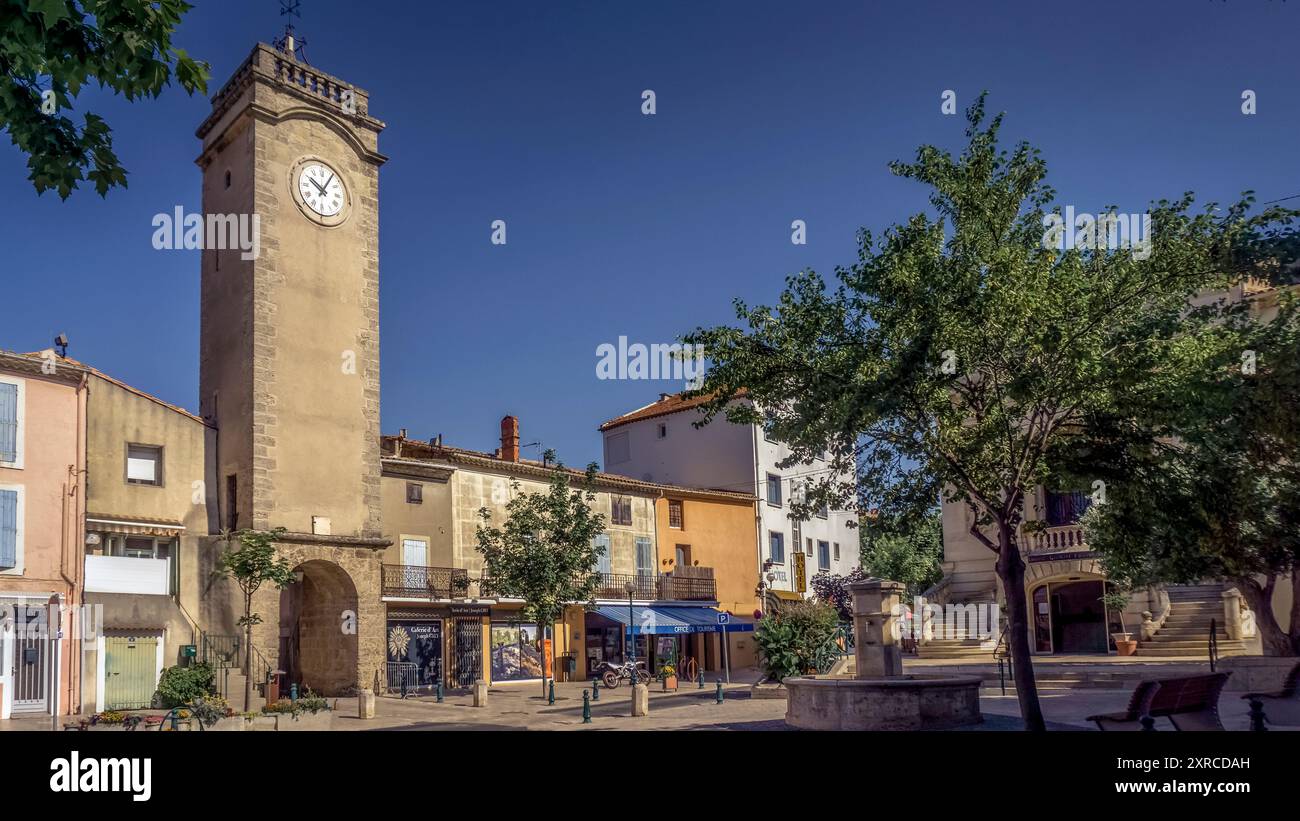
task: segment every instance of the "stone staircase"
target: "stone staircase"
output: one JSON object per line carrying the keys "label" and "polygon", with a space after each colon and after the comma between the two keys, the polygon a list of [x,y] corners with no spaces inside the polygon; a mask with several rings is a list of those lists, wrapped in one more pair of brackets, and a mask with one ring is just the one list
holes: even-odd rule
{"label": "stone staircase", "polygon": [[1164,624],[1152,638],[1139,644],[1137,656],[1189,657],[1208,658],[1208,644],[1211,621],[1215,621],[1218,651],[1221,656],[1242,654],[1245,650],[1243,642],[1229,638],[1224,628],[1224,609],[1222,597],[1222,585],[1204,585],[1168,586],[1166,590],[1170,600],[1170,612]]}
{"label": "stone staircase", "polygon": [[252,705],[244,705],[245,696],[246,678],[238,668],[221,668],[216,670],[216,687],[218,692],[225,697],[231,708],[238,712],[255,712],[260,710],[265,703],[265,699],[260,695],[258,686],[253,688]]}

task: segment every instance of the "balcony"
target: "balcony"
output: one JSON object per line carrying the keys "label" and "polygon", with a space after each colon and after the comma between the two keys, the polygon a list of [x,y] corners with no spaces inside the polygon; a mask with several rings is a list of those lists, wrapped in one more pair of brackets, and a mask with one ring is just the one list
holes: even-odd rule
{"label": "balcony", "polygon": [[[593,596],[597,599],[609,599],[626,600],[628,596],[627,588],[629,584],[634,588],[632,598],[640,600],[679,601],[717,601],[716,582],[712,577],[696,576],[688,577],[671,574],[629,574],[597,573],[597,586]],[[702,568],[692,568],[698,571]]]}
{"label": "balcony", "polygon": [[86,555],[85,560],[85,588],[86,592],[139,594],[150,595],[167,595],[171,594],[170,577],[170,563],[168,559],[138,558],[119,556]]}
{"label": "balcony", "polygon": [[470,581],[467,570],[453,568],[384,564],[382,570],[382,597],[441,600],[463,598],[468,595]]}
{"label": "balcony", "polygon": [[1062,525],[1050,526],[1040,530],[1027,532],[1022,530],[1020,539],[1023,550],[1029,554],[1074,552],[1087,551],[1087,547],[1082,526],[1076,523]]}

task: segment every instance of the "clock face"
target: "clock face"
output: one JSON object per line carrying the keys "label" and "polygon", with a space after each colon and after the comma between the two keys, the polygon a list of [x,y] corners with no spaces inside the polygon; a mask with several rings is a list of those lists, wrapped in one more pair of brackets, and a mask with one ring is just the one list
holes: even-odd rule
{"label": "clock face", "polygon": [[334,171],[322,164],[313,162],[303,165],[298,176],[298,192],[304,204],[313,212],[323,217],[332,217],[338,215],[345,205],[346,197],[342,181]]}

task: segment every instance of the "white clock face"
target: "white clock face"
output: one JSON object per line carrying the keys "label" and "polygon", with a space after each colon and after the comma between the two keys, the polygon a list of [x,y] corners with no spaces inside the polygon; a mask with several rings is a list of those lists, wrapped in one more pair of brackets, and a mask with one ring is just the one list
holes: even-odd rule
{"label": "white clock face", "polygon": [[308,163],[301,168],[298,179],[298,191],[305,205],[315,213],[323,217],[334,217],[343,209],[346,197],[342,182],[336,173],[324,165],[317,163]]}

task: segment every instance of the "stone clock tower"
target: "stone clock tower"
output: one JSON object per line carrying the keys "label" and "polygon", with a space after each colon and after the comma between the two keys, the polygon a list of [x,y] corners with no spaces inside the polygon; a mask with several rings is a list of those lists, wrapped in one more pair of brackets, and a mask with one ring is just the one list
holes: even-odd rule
{"label": "stone clock tower", "polygon": [[[200,412],[213,429],[208,438],[206,491],[211,531],[286,529],[278,548],[296,569],[297,581],[284,591],[260,591],[253,607],[263,618],[252,643],[268,664],[322,693],[338,693],[353,685],[368,687],[384,662],[379,550],[384,547],[380,502],[379,405],[378,170],[386,158],[376,150],[383,123],[369,116],[369,94],[272,46],[259,43],[212,100],[212,111],[199,128],[205,221],[248,215],[260,231],[255,255],[239,248],[203,251],[201,270]],[[206,617],[210,633],[228,628],[243,606]]]}

